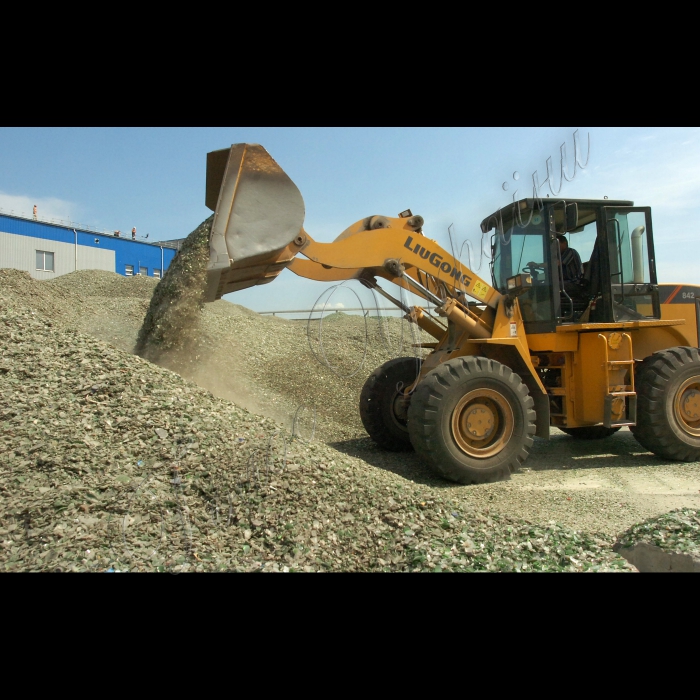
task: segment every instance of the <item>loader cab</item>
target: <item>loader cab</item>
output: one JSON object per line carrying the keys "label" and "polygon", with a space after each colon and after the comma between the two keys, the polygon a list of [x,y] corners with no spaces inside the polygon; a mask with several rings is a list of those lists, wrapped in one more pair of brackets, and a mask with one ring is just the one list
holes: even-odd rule
{"label": "loader cab", "polygon": [[[505,207],[484,220],[481,225],[483,232],[492,231],[492,285],[502,293],[518,297],[527,333],[553,332],[558,325],[577,323],[611,323],[639,319],[660,317],[650,207],[634,207],[631,201],[524,199]],[[569,247],[577,252],[582,263],[583,275],[574,285],[564,277],[558,236],[565,236]]]}

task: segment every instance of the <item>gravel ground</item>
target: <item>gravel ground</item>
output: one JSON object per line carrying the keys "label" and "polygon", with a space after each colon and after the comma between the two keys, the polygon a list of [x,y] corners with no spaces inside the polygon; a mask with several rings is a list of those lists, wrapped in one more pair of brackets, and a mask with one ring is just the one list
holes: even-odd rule
{"label": "gravel ground", "polygon": [[665,551],[689,554],[700,557],[700,509],[683,508],[672,511],[655,518],[648,519],[641,523],[635,525],[619,537],[619,547],[630,547],[640,543],[644,543],[658,547]]}
{"label": "gravel ground", "polygon": [[625,562],[612,552],[610,539],[570,530],[553,523],[537,525],[517,519],[468,510],[449,497],[348,457],[317,441],[294,440],[274,423],[218,398],[173,373],[84,334],[58,328],[31,310],[8,306],[1,313],[3,363],[0,369],[0,416],[4,456],[0,476],[0,530],[4,570],[121,571],[296,570],[300,571],[543,570],[629,570]]}
{"label": "gravel ground", "polygon": [[330,368],[319,361],[318,324],[312,324],[310,344],[306,324],[265,317],[225,301],[206,305],[199,315],[198,356],[177,374],[131,354],[157,281],[96,271],[77,272],[43,283],[15,270],[0,270],[0,343],[0,433],[4,456],[0,462],[2,565],[11,570],[353,570],[632,570],[611,548],[618,534],[643,520],[677,508],[700,508],[700,466],[660,461],[637,444],[629,430],[597,442],[576,441],[556,431],[551,441],[537,440],[526,468],[506,483],[461,487],[435,479],[413,454],[382,453],[366,436],[356,413],[360,389],[372,369],[392,357],[415,353],[407,323],[386,323],[341,315],[324,321],[321,330]]}
{"label": "gravel ground", "polygon": [[133,351],[137,336],[158,280],[140,275],[127,278],[115,273],[98,270],[87,270],[60,276],[53,280],[39,284],[25,272],[12,269],[0,269],[0,299],[7,303],[17,303],[37,312],[49,319],[106,341],[128,352]]}

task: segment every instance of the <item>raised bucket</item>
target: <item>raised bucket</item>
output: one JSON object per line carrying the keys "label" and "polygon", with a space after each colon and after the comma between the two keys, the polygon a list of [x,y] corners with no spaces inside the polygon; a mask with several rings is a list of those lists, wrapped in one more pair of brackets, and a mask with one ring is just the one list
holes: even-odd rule
{"label": "raised bucket", "polygon": [[215,212],[210,239],[210,260],[207,270],[206,301],[215,301],[225,294],[272,281],[293,259],[297,249],[291,244],[302,231],[305,212],[303,199],[297,187],[265,149],[260,144],[234,144],[230,148],[207,153],[206,206]]}

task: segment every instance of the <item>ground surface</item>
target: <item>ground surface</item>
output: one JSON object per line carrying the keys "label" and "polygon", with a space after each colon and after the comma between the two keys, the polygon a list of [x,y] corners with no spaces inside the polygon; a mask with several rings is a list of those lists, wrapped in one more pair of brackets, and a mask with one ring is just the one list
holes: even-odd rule
{"label": "ground surface", "polygon": [[[198,353],[176,374],[131,355],[156,282],[146,278],[124,278],[109,272],[85,271],[40,283],[14,270],[0,270],[0,302],[4,315],[0,424],[5,445],[2,526],[9,568],[62,568],[115,565],[127,568],[169,567],[254,569],[267,568],[331,569],[536,568],[592,569],[630,568],[609,549],[616,536],[634,524],[677,508],[700,508],[700,465],[666,462],[645,451],[626,429],[602,441],[577,441],[554,429],[550,441],[537,439],[524,469],[507,482],[480,486],[457,486],[435,478],[413,453],[388,453],[377,449],[362,428],[357,410],[360,389],[372,369],[393,357],[413,355],[414,332],[407,323],[341,316],[310,324],[265,317],[223,300],[206,306],[201,315]],[[226,521],[227,531],[196,526],[194,514],[187,522],[187,546],[174,547],[170,534],[156,565],[143,553],[124,562],[124,520],[144,494],[137,487],[151,477],[170,490],[174,465],[183,470],[196,451],[195,481],[203,487],[184,498],[193,498],[189,513],[214,513]],[[125,528],[138,541],[136,526],[147,521],[164,537],[165,522],[184,512],[156,489],[154,498],[163,508]],[[237,505],[215,506],[213,493],[231,493],[233,473],[240,493]],[[56,516],[69,511],[66,533],[83,517],[85,531],[60,538]],[[97,538],[89,556],[70,545],[63,554],[59,544],[80,541],[81,536]],[[294,512],[294,534],[287,542],[279,537],[283,514]],[[55,498],[54,488],[80,494],[81,483],[97,498]],[[265,498],[252,508],[251,470]],[[579,536],[578,555],[555,543]],[[107,544],[109,528],[120,543],[118,558]],[[36,515],[20,507],[30,492],[35,499]],[[288,455],[270,445],[286,434]],[[108,471],[94,472],[97,453]],[[294,491],[294,479],[304,482],[302,497]],[[204,537],[196,558],[190,547]],[[209,468],[209,483],[196,469]],[[55,551],[45,562],[37,553]],[[363,535],[355,529],[364,516]],[[51,461],[62,449],[62,461]],[[190,430],[193,418],[202,423]]]}

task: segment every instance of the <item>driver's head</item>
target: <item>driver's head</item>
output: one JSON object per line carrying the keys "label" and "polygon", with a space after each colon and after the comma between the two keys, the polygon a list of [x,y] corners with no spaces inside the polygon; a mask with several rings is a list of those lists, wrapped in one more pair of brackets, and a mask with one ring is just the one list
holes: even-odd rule
{"label": "driver's head", "polygon": [[559,244],[561,254],[562,253],[568,248],[568,242],[565,236],[561,234],[558,234],[557,237]]}

